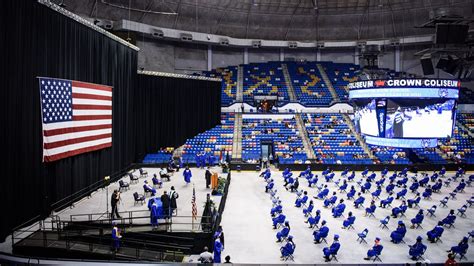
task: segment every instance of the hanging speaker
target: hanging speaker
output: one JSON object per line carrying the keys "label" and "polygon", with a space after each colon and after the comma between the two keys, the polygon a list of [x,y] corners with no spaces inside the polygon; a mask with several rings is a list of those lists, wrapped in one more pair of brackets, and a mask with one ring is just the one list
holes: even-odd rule
{"label": "hanging speaker", "polygon": [[423,73],[425,76],[428,75],[433,75],[434,73],[434,68],[431,59],[431,55],[425,55],[421,57],[420,62],[422,67]]}

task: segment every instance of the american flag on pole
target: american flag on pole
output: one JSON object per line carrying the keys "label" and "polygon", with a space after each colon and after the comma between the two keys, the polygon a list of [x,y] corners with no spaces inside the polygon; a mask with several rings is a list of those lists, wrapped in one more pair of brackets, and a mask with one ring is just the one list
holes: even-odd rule
{"label": "american flag on pole", "polygon": [[195,189],[193,185],[192,205],[192,216],[193,220],[196,219],[197,219],[197,211],[196,200]]}
{"label": "american flag on pole", "polygon": [[70,80],[47,78],[39,78],[42,115],[43,137],[43,162],[49,162],[84,153],[105,148],[112,146],[112,87],[101,85]]}

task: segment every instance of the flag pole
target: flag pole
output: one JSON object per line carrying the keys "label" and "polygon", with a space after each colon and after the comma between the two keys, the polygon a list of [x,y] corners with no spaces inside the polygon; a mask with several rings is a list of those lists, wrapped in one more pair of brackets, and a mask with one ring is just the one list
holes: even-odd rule
{"label": "flag pole", "polygon": [[[194,213],[193,209],[194,207],[192,203],[192,230],[190,231],[194,232]],[[193,199],[195,205],[195,186],[193,181]]]}

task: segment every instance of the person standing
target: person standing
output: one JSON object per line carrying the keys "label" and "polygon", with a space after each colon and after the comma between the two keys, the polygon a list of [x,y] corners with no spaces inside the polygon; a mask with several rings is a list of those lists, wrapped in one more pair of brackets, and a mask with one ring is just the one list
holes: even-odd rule
{"label": "person standing", "polygon": [[204,250],[200,255],[199,259],[198,260],[202,263],[212,263],[213,255],[208,251],[208,247],[206,246],[205,245]]}
{"label": "person standing", "polygon": [[118,228],[115,221],[112,224],[113,226],[111,234],[112,238],[112,244],[114,252],[117,252],[120,248],[120,241],[122,237]]}
{"label": "person standing", "polygon": [[173,215],[176,210],[176,214],[177,212],[177,203],[176,199],[180,196],[179,195],[175,190],[174,186],[171,187],[170,196],[170,205],[171,211],[170,209],[170,214]]}
{"label": "person standing", "polygon": [[184,181],[187,183],[185,184],[189,184],[191,180],[192,174],[190,168],[189,170],[189,166],[187,166],[185,170],[183,171]]}
{"label": "person standing", "polygon": [[221,255],[223,248],[222,242],[221,244],[219,237],[216,239],[215,239],[213,252],[214,254],[214,263],[221,263]]}
{"label": "person standing", "polygon": [[112,208],[111,219],[115,219],[116,216],[119,220],[121,217],[118,212],[118,203],[120,200],[120,193],[118,190],[114,190],[114,191],[111,197],[111,206]]}
{"label": "person standing", "polygon": [[211,181],[212,173],[210,172],[210,168],[208,166],[205,173],[206,187],[206,188],[210,188],[209,187],[211,183]]}
{"label": "person standing", "polygon": [[163,194],[160,199],[161,199],[163,208],[163,216],[167,219],[170,215],[170,198],[166,191],[164,191]]}
{"label": "person standing", "polygon": [[151,207],[150,214],[150,220],[152,227],[153,230],[157,229],[159,224],[158,222],[159,216],[158,210],[158,206],[155,200],[153,200],[153,203]]}

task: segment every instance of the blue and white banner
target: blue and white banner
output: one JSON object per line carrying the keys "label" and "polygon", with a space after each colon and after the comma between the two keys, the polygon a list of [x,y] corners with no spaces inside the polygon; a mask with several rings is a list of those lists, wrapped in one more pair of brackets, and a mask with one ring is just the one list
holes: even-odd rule
{"label": "blue and white banner", "polygon": [[410,88],[399,88],[381,88],[363,89],[349,90],[349,98],[350,100],[366,98],[436,98],[455,99],[459,98],[459,89],[443,88],[418,88],[414,87]]}
{"label": "blue and white banner", "polygon": [[437,146],[437,139],[396,139],[376,137],[365,135],[366,144],[367,143],[372,145],[385,146],[403,148],[432,148]]}

